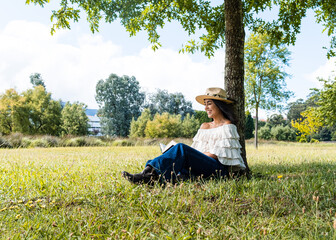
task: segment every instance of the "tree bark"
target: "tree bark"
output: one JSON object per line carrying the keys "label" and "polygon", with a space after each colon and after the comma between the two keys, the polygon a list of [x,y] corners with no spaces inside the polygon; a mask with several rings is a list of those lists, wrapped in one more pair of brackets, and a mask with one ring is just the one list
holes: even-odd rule
{"label": "tree bark", "polygon": [[235,100],[234,109],[234,113],[237,121],[236,124],[240,138],[240,143],[242,147],[242,157],[246,166],[246,172],[248,175],[250,171],[246,160],[245,137],[245,105],[244,82],[244,46],[245,36],[243,20],[242,0],[225,0],[225,71],[225,77],[224,81],[225,85],[225,89],[229,98]]}
{"label": "tree bark", "polygon": [[258,105],[256,108],[255,126],[255,136],[254,143],[256,150],[258,147]]}

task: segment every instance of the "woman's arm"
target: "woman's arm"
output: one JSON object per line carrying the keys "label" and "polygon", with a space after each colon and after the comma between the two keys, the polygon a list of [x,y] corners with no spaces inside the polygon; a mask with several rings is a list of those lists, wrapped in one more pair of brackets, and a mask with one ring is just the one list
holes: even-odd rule
{"label": "woman's arm", "polygon": [[208,152],[203,152],[203,154],[207,155],[207,156],[217,160],[219,158],[217,156]]}

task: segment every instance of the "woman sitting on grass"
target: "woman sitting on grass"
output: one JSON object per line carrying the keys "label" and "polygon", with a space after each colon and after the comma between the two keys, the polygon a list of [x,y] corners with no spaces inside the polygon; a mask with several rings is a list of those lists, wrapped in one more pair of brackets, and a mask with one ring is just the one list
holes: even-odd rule
{"label": "woman sitting on grass", "polygon": [[161,155],[147,162],[145,168],[142,173],[133,174],[123,171],[123,176],[132,183],[151,183],[156,180],[174,181],[177,179],[186,179],[190,177],[195,177],[200,176],[206,178],[210,176],[214,176],[223,177],[228,176],[230,169],[235,170],[240,170],[246,168],[243,160],[241,156],[241,146],[239,142],[239,137],[233,116],[232,107],[233,101],[226,98],[226,94],[224,90],[220,88],[207,88],[205,95],[196,96],[197,101],[204,105],[209,118],[213,118],[212,122],[203,123],[194,138],[191,147],[181,143],[177,144]]}

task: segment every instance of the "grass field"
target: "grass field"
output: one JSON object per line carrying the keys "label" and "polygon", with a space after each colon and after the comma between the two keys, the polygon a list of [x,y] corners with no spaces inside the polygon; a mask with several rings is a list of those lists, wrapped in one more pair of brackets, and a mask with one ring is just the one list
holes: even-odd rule
{"label": "grass field", "polygon": [[278,143],[276,144],[262,144],[257,151],[249,143],[247,147],[248,161],[253,172],[252,180],[221,180],[191,181],[163,187],[158,185],[152,187],[133,185],[121,178],[120,171],[125,170],[136,172],[142,169],[146,160],[153,158],[159,153],[158,147],[100,147],[25,149],[0,149],[0,239],[336,239],[336,144],[314,144]]}

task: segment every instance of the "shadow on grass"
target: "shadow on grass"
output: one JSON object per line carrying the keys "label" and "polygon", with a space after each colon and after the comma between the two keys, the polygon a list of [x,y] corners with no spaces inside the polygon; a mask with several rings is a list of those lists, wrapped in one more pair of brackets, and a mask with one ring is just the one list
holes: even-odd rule
{"label": "shadow on grass", "polygon": [[296,178],[304,176],[312,176],[316,175],[317,176],[330,177],[335,175],[336,163],[330,163],[312,162],[312,163],[290,164],[292,165],[287,164],[281,165],[278,164],[274,165],[267,165],[267,166],[259,164],[254,165],[251,169],[251,173],[252,179],[270,179],[286,177],[289,178]]}
{"label": "shadow on grass", "polygon": [[216,180],[220,181],[225,180],[236,180],[234,181],[247,180],[277,180],[283,178],[289,179],[293,179],[305,177],[335,178],[336,178],[336,162],[332,163],[310,162],[312,163],[290,164],[292,165],[287,164],[281,165],[278,164],[274,165],[267,165],[267,166],[259,164],[254,165],[251,169],[250,175],[248,176],[243,173],[237,173],[224,178],[222,177],[212,176],[207,178],[193,177],[185,177],[177,180],[172,183],[174,184],[179,183],[187,181],[196,182],[206,182],[210,180]]}

